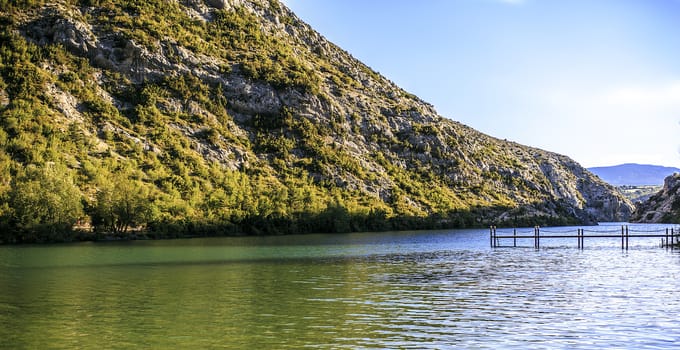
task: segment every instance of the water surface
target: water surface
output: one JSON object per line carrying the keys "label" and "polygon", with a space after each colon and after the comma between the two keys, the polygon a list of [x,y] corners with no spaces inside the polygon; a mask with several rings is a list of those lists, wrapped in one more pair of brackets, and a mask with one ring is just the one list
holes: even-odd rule
{"label": "water surface", "polygon": [[488,229],[439,231],[197,239],[185,240],[0,247],[0,348],[93,348],[116,349],[143,348],[261,349],[302,348],[437,348],[673,348],[680,345],[680,300],[675,293],[680,289],[680,254],[659,247],[659,239],[631,239],[629,251],[621,250],[618,240],[586,240],[584,250],[576,249],[576,240],[541,241],[541,250],[533,249],[531,241],[521,242],[526,247],[490,249]]}

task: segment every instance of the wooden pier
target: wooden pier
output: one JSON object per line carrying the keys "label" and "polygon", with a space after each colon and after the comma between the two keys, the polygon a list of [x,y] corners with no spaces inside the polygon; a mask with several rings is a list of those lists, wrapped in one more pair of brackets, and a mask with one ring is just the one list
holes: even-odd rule
{"label": "wooden pier", "polygon": [[522,240],[533,239],[533,244],[535,249],[539,249],[542,240],[551,239],[573,239],[577,241],[577,247],[583,250],[586,239],[596,238],[621,239],[621,249],[628,250],[630,239],[641,238],[661,238],[661,245],[672,249],[679,243],[680,231],[670,228],[652,231],[636,230],[629,230],[628,225],[622,225],[620,231],[618,229],[610,230],[587,230],[582,228],[562,230],[550,229],[541,229],[538,225],[531,230],[518,231],[518,229],[507,230],[498,232],[495,226],[490,226],[490,243],[492,248],[503,247],[507,247],[510,245],[500,245],[500,240],[507,240],[512,239],[512,247],[517,247],[517,241]]}

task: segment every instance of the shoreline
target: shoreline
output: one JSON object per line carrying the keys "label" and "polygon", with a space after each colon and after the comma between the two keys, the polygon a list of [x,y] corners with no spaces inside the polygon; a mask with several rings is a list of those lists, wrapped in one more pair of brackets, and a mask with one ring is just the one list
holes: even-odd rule
{"label": "shoreline", "polygon": [[[387,225],[383,227],[371,229],[364,227],[340,231],[306,230],[262,230],[252,227],[236,231],[233,226],[223,230],[200,226],[193,230],[171,230],[172,225],[164,226],[155,226],[166,230],[142,229],[123,233],[105,232],[93,232],[88,230],[76,229],[69,232],[55,232],[46,236],[14,232],[13,240],[7,240],[0,237],[0,246],[14,245],[47,244],[62,244],[86,242],[98,243],[184,239],[222,237],[255,237],[323,234],[328,235],[367,232],[373,233],[403,231],[447,230],[464,229],[487,229],[491,226],[497,226],[501,228],[530,227],[536,226],[535,224],[519,225],[499,225],[493,224],[453,225],[449,223],[440,222],[432,224],[416,225]],[[540,226],[553,227],[562,227],[578,225],[593,226],[592,223],[569,222],[548,224],[542,221]]]}

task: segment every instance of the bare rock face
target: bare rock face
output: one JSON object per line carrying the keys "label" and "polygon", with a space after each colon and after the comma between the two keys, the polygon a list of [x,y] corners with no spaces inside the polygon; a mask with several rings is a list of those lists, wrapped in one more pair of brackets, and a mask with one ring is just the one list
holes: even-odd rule
{"label": "bare rock face", "polygon": [[10,101],[9,102],[9,97],[7,93],[4,89],[0,89],[0,107],[4,107],[8,105]]}
{"label": "bare rock face", "polygon": [[41,44],[61,43],[69,50],[81,56],[90,56],[94,55],[97,48],[97,39],[90,26],[85,22],[78,20],[73,13],[65,13],[65,9],[58,7],[46,7],[38,19],[28,24],[25,28],[26,35]]}
{"label": "bare rock face", "polygon": [[224,9],[226,6],[227,8],[227,1],[225,0],[206,0],[206,3],[211,7],[218,9]]}
{"label": "bare rock face", "polygon": [[656,194],[652,196],[646,201],[642,203],[638,203],[637,207],[631,217],[631,222],[652,223],[672,223],[677,222],[680,217],[680,174],[677,173],[668,177],[664,181],[664,185],[662,190]]}

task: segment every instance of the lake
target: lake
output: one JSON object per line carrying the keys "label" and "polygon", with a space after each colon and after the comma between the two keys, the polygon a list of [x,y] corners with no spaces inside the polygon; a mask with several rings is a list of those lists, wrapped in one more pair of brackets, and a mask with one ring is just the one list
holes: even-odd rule
{"label": "lake", "polygon": [[[489,230],[445,230],[433,231],[220,238],[0,247],[0,348],[13,349],[119,349],[142,348],[165,349],[297,349],[306,348],[335,349],[549,348],[590,349],[612,348],[651,349],[680,347],[680,252],[659,247],[660,238],[631,239],[629,250],[623,251],[618,239],[586,239],[583,251],[576,248],[576,240],[542,240],[539,251],[526,239],[516,248],[490,248]],[[663,229],[668,226],[632,225],[641,230]],[[621,229],[615,224],[587,228],[591,230]]]}

